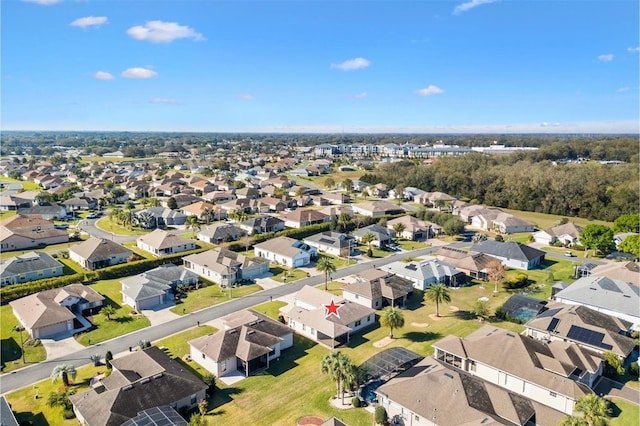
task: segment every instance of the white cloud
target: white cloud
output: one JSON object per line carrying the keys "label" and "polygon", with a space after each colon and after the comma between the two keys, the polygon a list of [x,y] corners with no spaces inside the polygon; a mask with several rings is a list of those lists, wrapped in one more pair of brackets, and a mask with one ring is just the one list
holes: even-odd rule
{"label": "white cloud", "polygon": [[467,11],[484,4],[488,4],[496,2],[498,0],[470,0],[470,1],[460,4],[454,8],[453,14],[459,14]]}
{"label": "white cloud", "polygon": [[47,6],[56,4],[61,2],[63,0],[22,0],[26,2],[34,3]]}
{"label": "white cloud", "polygon": [[246,94],[240,94],[239,97],[240,99],[247,100],[251,100],[255,97],[253,95],[244,93]]}
{"label": "white cloud", "polygon": [[70,26],[80,27],[84,29],[88,27],[98,27],[104,24],[108,21],[107,17],[103,16],[96,17],[92,16],[85,17],[79,18],[70,23]]}
{"label": "white cloud", "polygon": [[366,68],[370,66],[371,62],[365,58],[357,57],[359,58],[350,59],[338,64],[331,64],[331,68],[338,69],[345,71],[349,71],[354,70]]}
{"label": "white cloud", "polygon": [[192,39],[195,41],[203,41],[207,39],[202,34],[187,26],[180,25],[174,22],[154,21],[147,21],[144,26],[135,26],[128,29],[127,34],[131,37],[138,40],[144,40],[156,43],[168,43],[174,40],[183,38]]}
{"label": "white cloud", "polygon": [[429,96],[443,93],[445,91],[444,90],[434,85],[430,85],[425,88],[416,91],[416,94],[420,96]]}
{"label": "white cloud", "polygon": [[181,105],[179,104],[181,103],[176,100],[172,99],[158,98],[153,98],[149,100],[149,103],[157,104],[176,105]]}
{"label": "white cloud", "polygon": [[365,98],[369,95],[368,94],[367,92],[360,92],[362,93],[358,93],[354,95],[354,97],[359,99],[364,98]]}
{"label": "white cloud", "polygon": [[146,79],[155,77],[159,74],[152,70],[144,68],[137,67],[133,67],[126,70],[122,72],[121,76],[127,78],[142,79]]}
{"label": "white cloud", "polygon": [[627,51],[632,52],[640,52],[640,47],[631,47],[627,48]]}
{"label": "white cloud", "polygon": [[93,76],[94,79],[108,81],[108,80],[112,80],[115,78],[111,73],[103,71],[97,71]]}
{"label": "white cloud", "polygon": [[630,89],[630,87],[621,87],[617,89],[616,92],[620,93],[629,91]]}
{"label": "white cloud", "polygon": [[602,62],[609,62],[613,60],[614,59],[614,55],[612,54],[604,54],[598,56],[598,60]]}

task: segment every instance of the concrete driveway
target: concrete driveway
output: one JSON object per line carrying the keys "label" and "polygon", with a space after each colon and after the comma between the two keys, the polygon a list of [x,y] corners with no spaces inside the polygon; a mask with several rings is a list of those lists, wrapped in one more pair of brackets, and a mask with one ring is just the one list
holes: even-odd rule
{"label": "concrete driveway", "polygon": [[41,343],[45,347],[47,355],[47,360],[51,360],[56,358],[65,356],[76,352],[85,349],[85,347],[76,341],[73,336],[69,336],[64,338],[54,339],[40,339]]}

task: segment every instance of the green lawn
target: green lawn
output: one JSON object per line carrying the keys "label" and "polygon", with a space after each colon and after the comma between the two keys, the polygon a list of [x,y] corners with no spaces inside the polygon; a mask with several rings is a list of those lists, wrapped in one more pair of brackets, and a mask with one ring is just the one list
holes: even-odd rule
{"label": "green lawn", "polygon": [[4,220],[11,217],[16,215],[17,213],[17,211],[13,210],[0,210],[0,220]]}
{"label": "green lawn", "polygon": [[137,247],[137,242],[135,241],[132,241],[122,244],[126,247],[131,250],[136,254],[146,259],[151,259],[155,257],[150,253]]}
{"label": "green lawn", "polygon": [[6,177],[2,177],[0,181],[4,182],[13,183],[19,183],[21,184],[24,191],[41,191],[42,189],[38,184],[33,181],[26,181],[14,179]]}
{"label": "green lawn", "polygon": [[169,310],[179,315],[187,314],[196,311],[230,300],[231,297],[236,298],[245,296],[263,290],[258,284],[243,285],[227,290],[222,290],[218,284],[210,284],[205,287],[189,292],[187,297],[176,301],[176,305]]}
{"label": "green lawn", "polygon": [[535,224],[538,229],[546,229],[558,225],[560,221],[563,217],[567,217],[569,221],[583,227],[589,224],[600,224],[611,227],[614,223],[597,220],[591,220],[583,218],[563,216],[532,212],[513,210],[501,208],[501,210],[512,214],[520,218],[531,222]]}
{"label": "green lawn", "polygon": [[268,316],[273,319],[277,320],[280,313],[281,308],[287,305],[287,303],[279,301],[273,301],[271,302],[267,302],[263,304],[255,306],[256,307],[251,308],[256,311],[264,314]]}
{"label": "green lawn", "polygon": [[412,241],[404,239],[399,239],[395,242],[404,250],[415,250],[427,247],[431,246],[429,242]]}
{"label": "green lawn", "polygon": [[640,414],[640,406],[639,406],[618,398],[611,398],[610,403],[612,410],[612,417],[610,421],[611,426],[636,426],[639,424]]}
{"label": "green lawn", "polygon": [[281,266],[273,266],[269,268],[269,272],[273,274],[273,276],[269,278],[282,283],[288,282],[292,282],[307,277],[307,272],[297,268],[292,269]]}
{"label": "green lawn", "polygon": [[[1,341],[0,348],[0,359],[4,366],[2,372],[6,372],[17,369],[30,364],[39,362],[46,359],[46,349],[41,345],[35,345],[33,340],[24,345],[26,365],[22,361],[22,354],[20,333],[14,330],[19,323],[14,315],[10,305],[6,304],[0,307],[0,337]],[[22,331],[22,336],[24,343],[30,338],[28,333]]]}
{"label": "green lawn", "polygon": [[318,260],[322,258],[326,258],[330,259],[332,263],[336,266],[336,270],[347,266],[356,264],[358,262],[354,259],[348,259],[338,257],[330,254],[324,253],[319,253],[318,256]]}
{"label": "green lawn", "polygon": [[[372,259],[375,258],[382,258],[386,257],[390,255],[395,252],[389,251],[385,251],[378,248],[372,245],[371,247],[373,256],[372,255]],[[368,246],[365,244],[361,244],[356,247],[362,254],[366,259],[367,256]]]}
{"label": "green lawn", "polygon": [[113,221],[106,215],[96,221],[95,226],[107,232],[112,233],[116,235],[133,236],[137,236],[144,235],[148,234],[150,231],[133,228],[124,227],[119,224],[114,219]]}
{"label": "green lawn", "polygon": [[188,341],[209,334],[219,331],[214,327],[206,325],[202,325],[168,337],[158,341],[154,342],[154,345],[167,350],[171,357],[176,358],[181,358],[190,352]]}
{"label": "green lawn", "polygon": [[119,279],[103,280],[90,284],[91,288],[106,297],[103,303],[112,305],[117,309],[115,314],[111,316],[111,320],[107,320],[106,316],[100,313],[88,318],[97,328],[90,331],[79,334],[76,338],[77,341],[85,346],[101,342],[150,326],[150,321],[143,315],[139,313],[133,315],[133,309],[126,305],[122,305],[122,298],[120,292],[121,286]]}

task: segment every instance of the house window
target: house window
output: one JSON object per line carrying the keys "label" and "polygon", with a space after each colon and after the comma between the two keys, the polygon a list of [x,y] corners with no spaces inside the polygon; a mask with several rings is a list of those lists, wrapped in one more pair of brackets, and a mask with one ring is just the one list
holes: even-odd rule
{"label": "house window", "polygon": [[469,363],[469,369],[470,371],[474,371],[475,373],[476,369],[476,362],[472,360],[470,360]]}
{"label": "house window", "polygon": [[355,323],[355,327],[357,327],[361,325],[361,320],[357,320]]}
{"label": "house window", "polygon": [[41,270],[39,271],[38,272],[38,276],[44,276],[44,272]]}
{"label": "house window", "polygon": [[372,320],[372,315],[369,315],[368,318],[368,322],[371,322]]}
{"label": "house window", "polygon": [[557,393],[550,391],[549,394],[551,397],[557,397]]}
{"label": "house window", "polygon": [[196,404],[197,400],[197,396],[195,394],[191,396],[190,404],[192,405]]}
{"label": "house window", "polygon": [[420,421],[420,417],[417,415],[415,415],[415,421],[419,422]]}

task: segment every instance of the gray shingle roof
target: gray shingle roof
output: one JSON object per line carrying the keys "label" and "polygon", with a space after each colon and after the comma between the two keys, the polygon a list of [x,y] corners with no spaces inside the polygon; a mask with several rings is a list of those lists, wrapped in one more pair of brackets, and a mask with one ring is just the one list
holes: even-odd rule
{"label": "gray shingle roof", "polygon": [[517,242],[500,242],[492,240],[486,240],[479,243],[474,246],[474,251],[500,257],[518,260],[527,262],[545,255],[545,252]]}
{"label": "gray shingle roof", "polygon": [[119,244],[109,240],[95,237],[90,237],[89,239],[77,245],[73,246],[69,249],[70,252],[74,252],[83,258],[94,262],[99,260],[110,259],[112,255],[118,255],[126,253],[129,255],[133,253],[132,251]]}
{"label": "gray shingle roof", "polygon": [[0,264],[0,277],[13,276],[53,268],[62,267],[63,265],[58,261],[45,252],[31,252],[9,258],[4,261]]}

